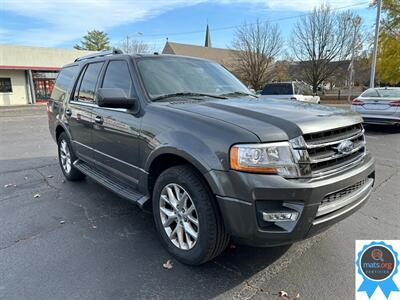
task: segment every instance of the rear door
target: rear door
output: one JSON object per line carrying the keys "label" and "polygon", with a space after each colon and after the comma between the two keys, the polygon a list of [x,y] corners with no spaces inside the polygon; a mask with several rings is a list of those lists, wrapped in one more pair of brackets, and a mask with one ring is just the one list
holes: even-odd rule
{"label": "rear door", "polygon": [[[138,143],[141,121],[141,117],[133,114],[127,109],[106,108],[95,106],[93,113],[94,122],[93,133],[93,141],[95,152],[96,165],[100,166],[116,175],[120,178],[122,177],[131,182],[136,184],[139,172],[138,164],[139,158],[139,150]],[[128,97],[137,97],[133,83],[133,77],[132,66],[129,59],[119,59],[117,60],[110,60],[105,70],[101,84],[99,86],[103,88],[119,88],[123,90]]]}
{"label": "rear door", "polygon": [[359,98],[359,99],[365,103],[362,107],[363,111],[363,114],[391,115],[396,113],[397,107],[390,105],[390,102],[394,100],[394,98],[390,97],[389,93],[382,89],[369,89],[363,93]]}
{"label": "rear door", "polygon": [[92,161],[93,159],[92,139],[93,117],[92,117],[95,100],[95,92],[97,87],[99,75],[103,66],[104,62],[96,62],[87,64],[83,67],[75,87],[74,93],[69,102],[65,112],[68,119],[68,124],[72,139],[74,149],[79,158],[83,158],[87,161]]}

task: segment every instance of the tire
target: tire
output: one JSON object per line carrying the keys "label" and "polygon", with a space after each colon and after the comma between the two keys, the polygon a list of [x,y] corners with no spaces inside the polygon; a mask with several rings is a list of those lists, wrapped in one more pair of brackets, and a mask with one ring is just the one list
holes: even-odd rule
{"label": "tire", "polygon": [[[226,232],[214,197],[203,178],[195,169],[188,165],[178,165],[170,168],[164,171],[157,179],[154,187],[152,200],[153,208],[153,214],[157,230],[166,249],[178,260],[183,263],[191,265],[200,265],[212,259],[220,254],[227,246],[229,242],[229,236]],[[168,188],[177,196],[178,192],[182,200],[174,205],[179,209],[174,209],[169,203],[171,198],[169,193]],[[170,215],[171,211],[175,212],[176,217],[167,218],[166,210]],[[183,229],[180,241],[179,236],[180,230],[178,226]],[[192,221],[197,219],[198,226]],[[195,240],[193,233],[197,233],[197,237]],[[177,215],[179,210],[181,211],[181,216]],[[190,204],[194,205],[194,211]],[[169,226],[164,226],[163,223],[167,225],[171,223]]]}
{"label": "tire", "polygon": [[62,132],[59,137],[57,142],[58,148],[58,153],[59,163],[62,171],[66,179],[70,181],[75,181],[83,179],[86,176],[74,167],[73,163],[77,158],[73,152],[70,141],[66,133]]}

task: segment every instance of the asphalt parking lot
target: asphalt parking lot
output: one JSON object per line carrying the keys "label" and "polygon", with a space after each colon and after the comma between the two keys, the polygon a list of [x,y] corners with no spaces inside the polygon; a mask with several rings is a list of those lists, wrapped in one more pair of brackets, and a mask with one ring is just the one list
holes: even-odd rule
{"label": "asphalt parking lot", "polygon": [[170,271],[163,268],[163,263],[171,257],[162,247],[157,237],[151,216],[88,179],[81,182],[65,182],[56,158],[56,146],[50,136],[44,107],[25,108],[0,108],[0,299],[199,299],[216,297],[222,299],[278,299],[278,292],[283,290],[294,296],[299,293],[301,299],[354,299],[354,239],[400,239],[400,130],[392,127],[366,127],[368,147],[376,158],[377,181],[372,196],[367,204],[352,216],[320,235],[290,247],[266,248],[254,248],[232,245],[220,257],[200,267],[185,266],[173,260],[173,267]]}

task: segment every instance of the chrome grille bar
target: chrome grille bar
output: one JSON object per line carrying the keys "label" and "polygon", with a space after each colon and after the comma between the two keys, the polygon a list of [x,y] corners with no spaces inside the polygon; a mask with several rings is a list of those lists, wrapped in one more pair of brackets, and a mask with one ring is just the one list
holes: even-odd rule
{"label": "chrome grille bar", "polygon": [[346,138],[343,138],[339,140],[329,141],[331,142],[317,143],[319,144],[312,142],[310,143],[306,141],[305,144],[305,145],[307,149],[311,149],[325,147],[337,144],[339,144],[344,141],[348,140],[352,140],[360,137],[364,135],[365,130],[363,128],[362,130],[357,133],[357,134],[350,136]]}
{"label": "chrome grille bar", "polygon": [[[303,155],[303,159],[299,160],[300,166],[308,167],[310,170],[311,177],[320,178],[342,171],[355,166],[361,162],[366,154],[364,130],[361,124],[356,124],[345,127],[307,134],[303,135],[303,143],[295,144],[295,149],[299,149],[296,151],[305,151],[307,155]],[[349,151],[344,151],[340,149],[340,144],[347,141],[353,142],[353,149],[349,149]]]}

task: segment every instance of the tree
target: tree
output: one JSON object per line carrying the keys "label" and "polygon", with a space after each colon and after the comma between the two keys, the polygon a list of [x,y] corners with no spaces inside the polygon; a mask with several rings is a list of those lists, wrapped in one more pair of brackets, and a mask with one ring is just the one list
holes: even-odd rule
{"label": "tree", "polygon": [[260,22],[259,20],[254,24],[245,24],[238,28],[235,34],[234,40],[232,42],[232,48],[236,49],[236,62],[234,66],[232,66],[234,72],[247,84],[256,90],[261,89],[271,73],[272,65],[276,56],[279,54],[282,47],[282,40],[280,32],[276,25],[271,25],[267,22]]}
{"label": "tree", "polygon": [[142,41],[134,39],[129,39],[128,35],[127,38],[122,41],[120,46],[124,53],[149,53],[154,52],[150,46],[150,45]]}
{"label": "tree", "polygon": [[400,2],[397,0],[384,0],[382,7],[383,15],[381,33],[380,33],[377,58],[377,76],[380,82],[384,82],[386,84],[391,84],[395,85],[400,83],[400,6]]}
{"label": "tree", "polygon": [[333,62],[342,61],[348,59],[351,53],[353,34],[353,22],[354,16],[350,11],[340,12],[335,12],[327,5],[323,5],[314,9],[312,13],[301,17],[294,27],[290,43],[290,47],[295,59],[299,61],[302,70],[303,78],[301,78],[314,87],[312,91],[317,92],[318,86],[330,77],[332,77],[337,69],[338,64]]}
{"label": "tree", "polygon": [[76,44],[73,48],[80,50],[98,51],[105,50],[110,50],[111,48],[109,44],[109,39],[106,32],[95,30],[91,30],[93,31],[88,31],[88,33],[84,36],[82,42],[81,40],[81,45]]}

